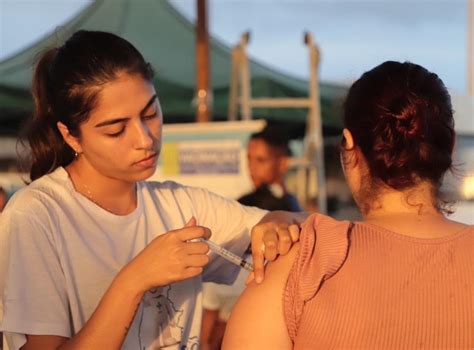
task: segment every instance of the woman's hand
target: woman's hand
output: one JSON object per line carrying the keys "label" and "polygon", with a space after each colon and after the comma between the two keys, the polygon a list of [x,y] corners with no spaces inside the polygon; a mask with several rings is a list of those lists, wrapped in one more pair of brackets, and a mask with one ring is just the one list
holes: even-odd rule
{"label": "woman's hand", "polygon": [[196,225],[196,221],[193,216],[183,228],[171,231],[157,237],[152,241],[124,268],[124,273],[127,273],[131,280],[144,292],[154,287],[163,286],[197,276],[202,273],[204,266],[208,264],[209,260],[207,253],[209,249],[208,245],[203,242],[192,242],[193,239],[202,238],[208,239],[211,235],[210,229]]}
{"label": "woman's hand", "polygon": [[251,235],[251,241],[254,271],[249,277],[248,282],[254,278],[258,284],[264,279],[264,267],[265,259],[271,261],[275,260],[279,254],[283,255],[287,254],[293,244],[299,240],[300,224],[306,219],[309,214],[301,212],[299,213],[294,213],[282,211],[269,212],[252,230]]}

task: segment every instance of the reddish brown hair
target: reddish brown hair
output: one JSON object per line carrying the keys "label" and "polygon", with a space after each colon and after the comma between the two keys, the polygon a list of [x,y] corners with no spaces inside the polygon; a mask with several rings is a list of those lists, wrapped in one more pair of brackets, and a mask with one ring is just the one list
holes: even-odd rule
{"label": "reddish brown hair", "polygon": [[350,88],[344,107],[344,124],[351,132],[356,143],[366,158],[372,180],[379,181],[397,190],[403,190],[414,186],[418,180],[427,180],[431,182],[435,191],[438,191],[445,173],[452,165],[452,154],[455,138],[453,114],[450,97],[444,84],[437,75],[416,64],[388,61],[363,74]]}

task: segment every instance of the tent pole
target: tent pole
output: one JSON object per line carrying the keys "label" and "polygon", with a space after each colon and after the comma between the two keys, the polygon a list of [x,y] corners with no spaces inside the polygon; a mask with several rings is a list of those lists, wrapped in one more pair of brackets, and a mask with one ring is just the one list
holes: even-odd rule
{"label": "tent pole", "polygon": [[209,37],[207,27],[207,7],[206,0],[196,0],[197,6],[197,21],[196,54],[196,99],[197,103],[196,116],[196,122],[208,122],[211,118],[211,106],[212,94],[209,89],[210,74],[209,63]]}
{"label": "tent pole", "polygon": [[474,22],[473,24],[474,18],[474,0],[467,0],[467,61],[467,95],[473,97],[474,97]]}

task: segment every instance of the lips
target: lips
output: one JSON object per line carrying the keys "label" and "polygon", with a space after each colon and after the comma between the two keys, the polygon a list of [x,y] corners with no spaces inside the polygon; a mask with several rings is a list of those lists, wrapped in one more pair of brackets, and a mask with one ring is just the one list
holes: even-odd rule
{"label": "lips", "polygon": [[145,158],[144,158],[137,162],[137,163],[144,162],[156,157],[157,153],[154,153],[149,156]]}
{"label": "lips", "polygon": [[157,157],[158,153],[154,153],[149,156],[145,158],[144,158],[137,162],[135,164],[141,167],[146,168],[154,167],[156,164]]}

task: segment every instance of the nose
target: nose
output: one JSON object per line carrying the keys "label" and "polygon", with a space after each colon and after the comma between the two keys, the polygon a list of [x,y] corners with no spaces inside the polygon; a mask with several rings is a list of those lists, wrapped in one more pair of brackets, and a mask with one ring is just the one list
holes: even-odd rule
{"label": "nose", "polygon": [[140,120],[136,124],[136,135],[134,139],[135,139],[135,148],[140,149],[151,149],[153,145],[154,141],[154,137],[152,132],[147,124]]}

